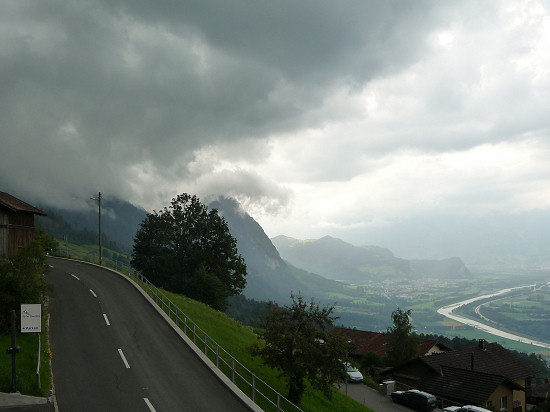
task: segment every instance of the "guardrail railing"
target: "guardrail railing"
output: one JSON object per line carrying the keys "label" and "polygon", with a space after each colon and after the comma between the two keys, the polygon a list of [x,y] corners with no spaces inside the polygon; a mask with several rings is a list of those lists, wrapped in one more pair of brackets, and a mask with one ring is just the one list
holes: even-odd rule
{"label": "guardrail railing", "polygon": [[304,411],[295,405],[257,376],[223,348],[184,313],[159,289],[137,271],[130,271],[127,275],[136,281],[172,320],[215,365],[255,403],[265,411],[275,411],[279,412]]}

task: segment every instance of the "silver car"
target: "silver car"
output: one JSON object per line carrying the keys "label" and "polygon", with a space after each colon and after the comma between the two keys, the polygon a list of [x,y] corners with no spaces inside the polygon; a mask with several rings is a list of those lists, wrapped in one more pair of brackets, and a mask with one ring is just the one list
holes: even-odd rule
{"label": "silver car", "polygon": [[347,381],[351,383],[358,383],[363,382],[363,376],[359,370],[349,363],[347,361],[345,364],[347,376]]}

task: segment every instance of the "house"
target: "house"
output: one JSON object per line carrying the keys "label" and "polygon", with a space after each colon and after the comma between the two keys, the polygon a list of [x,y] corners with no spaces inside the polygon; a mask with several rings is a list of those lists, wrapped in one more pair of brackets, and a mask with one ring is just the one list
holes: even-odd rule
{"label": "house", "polygon": [[497,410],[524,411],[520,406],[525,404],[518,401],[520,400],[514,398],[514,392],[519,393],[524,393],[525,388],[513,381],[501,375],[496,375],[478,371],[449,367],[451,366],[441,366],[439,374],[428,374],[417,382],[415,386],[419,389],[433,394],[439,398],[444,399],[446,404],[450,403],[459,405],[470,404],[481,406],[488,409],[493,409],[495,406]]}
{"label": "house", "polygon": [[473,404],[487,408],[512,412],[525,412],[526,398],[525,390],[528,377],[535,376],[536,370],[516,354],[495,343],[488,343],[484,340],[480,340],[477,346],[419,357],[387,373],[385,378],[431,393],[437,397],[452,401],[458,404]]}
{"label": "house", "polygon": [[[388,333],[363,331],[360,330],[336,327],[330,333],[334,335],[346,337],[351,342],[353,348],[351,354],[353,357],[358,358],[368,353],[374,353],[383,358],[386,354],[386,342],[388,335]],[[419,351],[419,356],[429,355],[435,353],[439,353],[452,350],[436,340],[426,339],[421,339]]]}
{"label": "house", "polygon": [[46,213],[11,195],[4,192],[0,192],[0,256],[4,255],[10,257],[15,255],[19,249],[24,247],[34,240],[34,215],[41,215],[45,217]]}

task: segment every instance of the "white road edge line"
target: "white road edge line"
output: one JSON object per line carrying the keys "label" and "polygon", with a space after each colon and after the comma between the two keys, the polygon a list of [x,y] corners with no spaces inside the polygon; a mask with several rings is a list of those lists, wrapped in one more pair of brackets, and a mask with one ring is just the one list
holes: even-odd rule
{"label": "white road edge line", "polygon": [[97,296],[95,292],[91,289],[89,289],[89,290],[94,297],[97,298]]}
{"label": "white road edge line", "polygon": [[80,278],[73,274],[71,274],[71,276],[78,280],[80,280]]}
{"label": "white road edge line", "polygon": [[104,312],[103,316],[107,326],[110,326],[110,323],[106,314]]}
{"label": "white road edge line", "polygon": [[126,367],[126,368],[130,368],[130,366],[124,355],[122,350],[120,349],[118,349],[118,351]]}
{"label": "white road edge line", "polygon": [[148,398],[143,398],[146,404],[150,410],[152,412],[156,412],[155,408],[153,406],[149,400]]}

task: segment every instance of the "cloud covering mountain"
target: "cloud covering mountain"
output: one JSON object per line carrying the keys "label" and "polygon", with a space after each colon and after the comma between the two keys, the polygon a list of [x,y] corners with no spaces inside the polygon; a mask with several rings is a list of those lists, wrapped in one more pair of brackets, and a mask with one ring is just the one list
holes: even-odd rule
{"label": "cloud covering mountain", "polygon": [[[380,244],[404,256],[392,243],[401,241],[395,233],[409,226],[407,242],[434,218],[453,223],[485,219],[543,216],[544,223],[550,211],[550,119],[550,3],[546,0],[432,2],[428,1],[274,1],[265,3],[169,1],[101,0],[49,1],[9,0],[0,2],[0,134],[0,189],[34,203],[77,209],[89,208],[89,197],[99,192],[126,200],[150,210],[164,207],[177,193],[220,194],[237,198],[271,236],[284,234],[298,238],[317,238],[329,234],[356,244]],[[449,256],[430,247],[438,240],[427,242],[424,257]]]}

